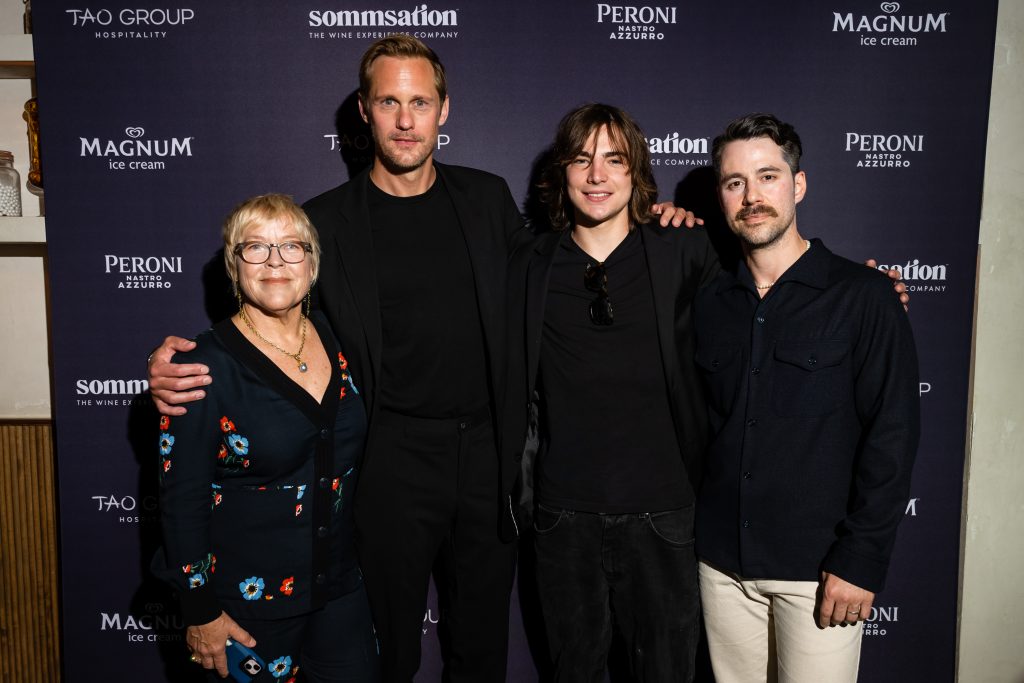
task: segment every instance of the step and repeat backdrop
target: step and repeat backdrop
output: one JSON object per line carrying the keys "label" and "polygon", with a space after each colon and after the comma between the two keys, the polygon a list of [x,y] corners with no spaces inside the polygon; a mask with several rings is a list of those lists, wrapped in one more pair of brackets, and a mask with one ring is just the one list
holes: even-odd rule
{"label": "step and repeat backdrop", "polygon": [[[720,237],[723,228],[710,182],[710,142],[728,120],[748,112],[765,110],[793,123],[803,138],[809,191],[800,208],[800,229],[843,255],[900,269],[913,297],[910,314],[920,352],[923,438],[888,583],[866,624],[861,681],[953,681],[962,476],[976,255],[996,14],[996,0],[832,0],[810,3],[664,1],[653,6],[584,1],[221,0],[217,2],[169,0],[158,5],[91,0],[87,3],[39,3],[35,38],[47,212],[59,477],[64,661],[68,683],[93,681],[114,671],[141,681],[190,680],[196,667],[188,662],[174,601],[147,570],[158,540],[157,427],[145,380],[145,358],[166,334],[191,336],[232,311],[218,253],[220,223],[233,206],[250,195],[281,190],[302,201],[343,182],[369,162],[373,150],[354,101],[359,57],[371,41],[397,31],[412,34],[434,47],[447,67],[452,110],[438,142],[437,159],[502,174],[526,212],[532,208],[531,178],[562,114],[585,101],[609,102],[630,110],[646,132],[661,196],[698,211]],[[529,604],[516,595],[509,680],[537,680]],[[424,616],[422,681],[439,681],[436,602]]]}

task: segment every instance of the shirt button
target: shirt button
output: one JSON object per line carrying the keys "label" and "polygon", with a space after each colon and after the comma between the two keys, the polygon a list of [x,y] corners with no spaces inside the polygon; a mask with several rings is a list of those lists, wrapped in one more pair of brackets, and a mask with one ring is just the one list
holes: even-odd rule
{"label": "shirt button", "polygon": [[752,475],[751,472],[747,471],[743,473],[743,478],[748,480],[751,479]]}
{"label": "shirt button", "polygon": [[748,420],[747,420],[746,424],[750,427],[756,426],[757,422],[757,418],[752,418]]}
{"label": "shirt button", "polygon": [[765,317],[762,315],[760,315],[756,317],[756,322],[763,325],[765,322]]}
{"label": "shirt button", "polygon": [[325,526],[320,526],[317,530],[317,535],[321,538],[325,537],[328,533],[328,528]]}
{"label": "shirt button", "polygon": [[463,431],[467,429],[468,423],[466,422],[460,422],[459,425],[459,429]]}
{"label": "shirt button", "polygon": [[807,361],[809,365],[814,366],[817,362],[817,361],[816,357],[812,356]]}
{"label": "shirt button", "polygon": [[315,583],[319,585],[323,585],[326,581],[326,575],[322,573],[320,573],[316,575],[315,579]]}
{"label": "shirt button", "polygon": [[720,362],[716,359],[712,359],[711,364],[712,368],[718,368],[720,364]]}
{"label": "shirt button", "polygon": [[750,526],[750,522],[746,520],[744,520],[742,524],[743,528],[749,528]]}
{"label": "shirt button", "polygon": [[757,375],[760,373],[760,369],[756,367],[751,370],[751,374],[753,375]]}
{"label": "shirt button", "polygon": [[330,433],[328,429],[322,429],[320,432],[320,436],[321,440],[327,440],[329,437]]}

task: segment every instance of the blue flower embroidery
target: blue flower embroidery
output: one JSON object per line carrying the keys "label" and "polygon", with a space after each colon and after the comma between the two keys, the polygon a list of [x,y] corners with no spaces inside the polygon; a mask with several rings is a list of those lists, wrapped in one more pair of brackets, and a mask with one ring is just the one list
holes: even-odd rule
{"label": "blue flower embroidery", "polygon": [[275,678],[281,678],[288,674],[291,669],[292,661],[291,656],[282,656],[272,662],[269,667],[270,671]]}
{"label": "blue flower embroidery", "polygon": [[262,595],[265,586],[263,578],[253,576],[239,583],[239,589],[246,600],[258,600]]}
{"label": "blue flower embroidery", "polygon": [[306,485],[299,485],[297,491],[297,496],[296,500],[300,500],[303,496],[306,489]]}
{"label": "blue flower embroidery", "polygon": [[175,437],[167,433],[161,433],[160,437],[159,446],[160,454],[165,456],[169,454],[175,441]]}
{"label": "blue flower embroidery", "polygon": [[237,455],[244,455],[248,453],[249,442],[248,439],[240,435],[235,434],[230,437],[229,442],[231,447]]}
{"label": "blue flower embroidery", "polygon": [[189,578],[189,585],[190,589],[194,589],[204,585],[206,581],[203,575],[199,573],[194,573]]}

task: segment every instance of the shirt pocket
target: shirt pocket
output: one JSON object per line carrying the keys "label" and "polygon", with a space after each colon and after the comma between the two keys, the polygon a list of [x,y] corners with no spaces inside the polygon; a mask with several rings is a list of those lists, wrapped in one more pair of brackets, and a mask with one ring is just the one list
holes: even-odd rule
{"label": "shirt pocket", "polygon": [[727,416],[735,402],[740,380],[741,350],[739,345],[712,345],[698,347],[695,357],[696,363],[701,372],[709,405],[719,416]]}
{"label": "shirt pocket", "polygon": [[772,408],[777,415],[788,417],[820,417],[830,414],[852,400],[852,382],[849,357],[849,343],[839,340],[777,340],[774,351],[774,376],[772,398]]}

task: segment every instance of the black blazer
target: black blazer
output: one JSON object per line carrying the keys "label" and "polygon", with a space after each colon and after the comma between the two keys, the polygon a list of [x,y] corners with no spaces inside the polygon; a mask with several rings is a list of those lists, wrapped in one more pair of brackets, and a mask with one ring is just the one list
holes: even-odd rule
{"label": "black blazer", "polygon": [[[318,287],[319,304],[327,316],[349,359],[354,376],[362,391],[372,426],[378,407],[382,341],[381,317],[367,196],[369,173],[367,169],[348,182],[308,201],[304,208],[318,231],[322,250]],[[434,165],[452,200],[469,253],[486,349],[491,393],[491,408],[496,434],[503,433],[501,404],[507,371],[507,341],[504,306],[507,259],[523,232],[521,215],[504,180],[496,175],[469,168],[445,165],[435,161]],[[504,511],[501,535],[507,539],[516,535],[507,500],[517,476],[516,461],[503,462],[500,506]],[[363,465],[362,478],[364,482],[374,477],[372,430]]]}
{"label": "black blazer", "polygon": [[[707,412],[694,360],[695,338],[692,314],[693,301],[699,289],[714,279],[720,269],[718,258],[703,228],[662,228],[655,224],[645,224],[639,228],[651,281],[662,364],[668,386],[675,429],[694,493],[697,489],[707,435]],[[528,507],[532,494],[532,463],[529,452],[523,457],[536,383],[548,282],[551,268],[562,233],[550,232],[538,236],[531,243],[518,249],[511,259],[509,269],[508,306],[511,347],[504,423],[503,460],[522,462],[524,492],[519,499]]]}

